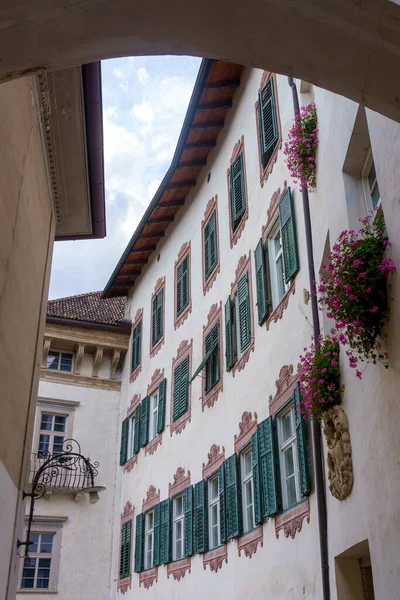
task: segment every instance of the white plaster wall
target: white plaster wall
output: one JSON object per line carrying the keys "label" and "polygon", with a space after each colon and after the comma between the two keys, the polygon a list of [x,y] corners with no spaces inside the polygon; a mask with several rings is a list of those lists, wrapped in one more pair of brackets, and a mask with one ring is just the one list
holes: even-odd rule
{"label": "white plaster wall", "polygon": [[[193,368],[200,363],[202,356],[202,329],[212,303],[226,302],[239,258],[256,247],[273,192],[289,178],[282,151],[266,184],[261,188],[259,183],[258,142],[254,110],[261,74],[259,70],[246,70],[223,131],[194,189],[129,296],[128,316],[132,317],[143,306],[143,369],[136,381],[129,385],[129,359],[125,366],[122,391],[121,420],[134,392],[144,397],[154,369],[164,367],[167,380],[166,427],[161,445],[151,457],[141,451],[133,472],[119,475],[122,482],[120,505],[116,515],[115,538],[119,535],[119,513],[128,499],[133,503],[138,514],[150,484],[161,489],[161,500],[168,496],[168,484],[179,466],[190,470],[193,484],[201,479],[201,468],[212,443],[225,447],[226,458],[234,452],[233,442],[243,410],[257,411],[259,422],[268,416],[268,397],[275,394],[275,383],[283,364],[297,365],[302,348],[309,343],[312,332],[310,306],[303,303],[303,288],[309,289],[301,195],[292,183],[299,248],[300,270],[296,277],[296,291],[281,319],[267,330],[258,326],[255,307],[255,350],[244,370],[234,376],[223,371],[224,388],[213,408],[201,410],[201,378],[192,383],[192,419],[181,434],[169,436],[171,367],[180,341],[193,339]],[[395,306],[397,275],[392,280],[392,314],[385,343],[390,353],[391,368],[387,371],[378,366],[367,366],[362,383],[358,381],[342,356],[342,369],[346,392],[343,405],[349,418],[353,452],[354,488],[350,498],[340,503],[327,492],[331,597],[336,598],[334,558],[347,548],[365,539],[369,540],[377,599],[398,600],[400,577],[398,562],[400,525],[398,508],[400,443],[398,433],[400,418],[398,401],[399,377],[398,327],[400,315]],[[294,539],[275,538],[273,519],[264,524],[264,544],[251,559],[237,556],[236,541],[228,543],[228,562],[216,576],[203,568],[201,556],[193,556],[191,571],[179,583],[166,577],[166,567],[159,567],[159,580],[149,591],[139,587],[136,574],[126,598],[201,598],[208,596],[267,598],[320,599],[322,595],[319,561],[319,545],[315,493],[310,496],[311,520]],[[328,231],[332,243],[348,224],[342,169],[357,110],[356,104],[320,89],[314,89],[319,119],[320,138],[316,192],[310,195],[316,272],[320,265]],[[400,145],[399,126],[373,113],[368,113],[371,139],[389,235],[393,243],[391,253],[400,269],[399,169]],[[238,243],[231,249],[229,243],[228,197],[226,173],[234,145],[244,133],[249,217]],[[201,222],[207,202],[216,194],[218,198],[221,271],[209,293],[203,297],[201,271]],[[192,313],[178,330],[173,330],[174,262],[182,244],[189,240],[192,245]],[[150,299],[157,279],[166,275],[166,303],[165,344],[154,358],[149,359]],[[293,118],[292,96],[285,77],[278,77],[279,106],[284,141]],[[252,255],[253,296],[255,301],[254,259]],[[301,103],[310,102],[312,95],[301,96]]]}
{"label": "white plaster wall", "polygon": [[[60,494],[55,493],[47,500],[37,500],[35,507],[35,516],[59,516],[68,518],[62,528],[58,583],[57,587],[59,600],[108,600],[110,596],[110,579],[115,577],[111,571],[112,557],[113,529],[112,525],[116,490],[117,461],[120,456],[116,450],[119,425],[119,392],[94,389],[40,381],[39,399],[67,400],[80,402],[74,411],[72,437],[80,443],[83,455],[89,457],[92,461],[99,461],[98,475],[95,484],[106,486],[106,490],[100,493],[100,501],[94,505],[89,504],[86,495],[74,502],[74,495]],[[47,593],[42,594],[22,592],[17,597],[44,599],[48,597]]]}

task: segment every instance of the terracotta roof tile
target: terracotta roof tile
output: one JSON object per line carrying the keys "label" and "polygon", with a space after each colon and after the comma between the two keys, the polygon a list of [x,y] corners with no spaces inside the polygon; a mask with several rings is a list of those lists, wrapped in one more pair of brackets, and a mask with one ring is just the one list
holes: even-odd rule
{"label": "terracotta roof tile", "polygon": [[101,291],[51,300],[47,302],[47,316],[75,320],[90,322],[109,325],[118,325],[124,318],[125,298],[121,297],[117,297],[101,299]]}

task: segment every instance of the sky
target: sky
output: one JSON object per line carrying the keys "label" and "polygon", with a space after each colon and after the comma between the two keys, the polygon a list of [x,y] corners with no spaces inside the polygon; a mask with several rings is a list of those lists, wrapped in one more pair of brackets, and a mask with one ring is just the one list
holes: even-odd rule
{"label": "sky", "polygon": [[200,64],[199,58],[166,56],[162,57],[132,57],[102,61],[103,110],[106,213],[107,236],[102,240],[70,241],[56,242],[54,248],[49,297],[51,299],[102,290],[107,282],[127,244],[165,174],[171,162]]}

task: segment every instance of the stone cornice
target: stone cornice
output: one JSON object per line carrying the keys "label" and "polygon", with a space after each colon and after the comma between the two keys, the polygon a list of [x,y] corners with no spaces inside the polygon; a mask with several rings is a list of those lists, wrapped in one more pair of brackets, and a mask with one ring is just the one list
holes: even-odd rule
{"label": "stone cornice", "polygon": [[70,341],[76,344],[83,344],[87,347],[90,346],[95,347],[100,345],[106,348],[111,348],[124,352],[128,349],[130,334],[112,332],[105,330],[88,329],[68,325],[52,324],[46,323],[45,332],[45,338],[52,338],[52,347],[56,347],[57,340]]}
{"label": "stone cornice", "polygon": [[102,389],[113,391],[121,391],[121,381],[106,379],[94,378],[87,376],[77,375],[73,373],[65,373],[58,371],[53,371],[42,367],[40,374],[40,380],[68,385],[78,386],[87,388]]}

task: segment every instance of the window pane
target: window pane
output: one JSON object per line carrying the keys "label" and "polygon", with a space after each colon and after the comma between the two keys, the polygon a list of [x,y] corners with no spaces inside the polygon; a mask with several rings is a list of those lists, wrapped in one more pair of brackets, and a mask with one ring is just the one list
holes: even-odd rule
{"label": "window pane", "polygon": [[212,528],[212,548],[216,548],[219,544],[218,525],[217,525]]}
{"label": "window pane", "polygon": [[182,520],[178,520],[176,523],[176,540],[178,541],[182,539]]}
{"label": "window pane", "polygon": [[62,353],[61,357],[60,366],[60,370],[63,371],[71,371],[72,369],[72,354],[68,354]]}
{"label": "window pane", "polygon": [[288,504],[286,508],[287,508],[296,504],[297,502],[297,498],[295,480],[294,474],[293,476],[286,480],[287,498]]}
{"label": "window pane", "polygon": [[49,587],[50,569],[51,559],[39,559],[39,564],[37,580],[36,587],[41,589]]}
{"label": "window pane", "polygon": [[62,446],[64,441],[64,437],[56,436],[54,438],[53,449],[53,453],[61,453],[62,451]]}
{"label": "window pane", "polygon": [[59,432],[63,432],[65,431],[66,421],[66,417],[62,416],[55,416],[55,419],[54,430]]}
{"label": "window pane", "polygon": [[50,436],[46,435],[40,435],[39,442],[38,453],[41,454],[42,454],[48,451],[49,447]]}
{"label": "window pane", "polygon": [[372,202],[374,207],[375,209],[380,199],[380,194],[378,186],[378,184],[376,183],[371,193]]}
{"label": "window pane", "polygon": [[368,174],[368,181],[371,191],[373,187],[376,180],[376,172],[375,167],[373,162],[372,165]]}
{"label": "window pane", "polygon": [[249,474],[251,473],[251,456],[250,452],[246,452],[241,455],[242,457],[242,476],[244,477]]}
{"label": "window pane", "polygon": [[174,500],[175,506],[175,516],[177,517],[183,515],[183,496],[179,496]]}
{"label": "window pane", "polygon": [[57,370],[58,368],[59,356],[59,352],[51,351],[49,351],[47,359],[47,368],[50,369]]}
{"label": "window pane", "polygon": [[286,478],[287,478],[294,474],[294,463],[293,450],[293,446],[290,446],[284,453],[285,472]]}
{"label": "window pane", "polygon": [[218,481],[218,477],[215,477],[209,481],[209,488],[210,500],[215,500],[218,496],[219,490]]}
{"label": "window pane", "polygon": [[292,411],[288,411],[285,415],[281,417],[282,431],[282,438],[281,442],[283,442],[289,439],[293,436],[292,419]]}
{"label": "window pane", "polygon": [[41,430],[46,430],[44,431],[51,430],[52,430],[53,419],[53,415],[46,414],[42,414],[41,421]]}
{"label": "window pane", "polygon": [[211,523],[213,527],[218,524],[218,511],[219,507],[217,502],[216,504],[212,505],[211,510]]}
{"label": "window pane", "polygon": [[[31,533],[30,536],[30,540],[32,543],[29,547],[29,552],[32,553],[36,553],[38,552],[38,548],[39,534],[37,533]],[[25,559],[28,560],[30,559]]]}
{"label": "window pane", "polygon": [[38,559],[30,558],[26,558],[24,561],[24,566],[22,575],[21,588],[34,588],[34,581],[36,561]]}
{"label": "window pane", "polygon": [[42,534],[41,537],[40,549],[40,553],[51,553],[52,549],[53,539],[53,534]]}
{"label": "window pane", "polygon": [[152,511],[148,513],[147,512],[146,517],[147,525],[146,527],[147,531],[153,529],[153,511]]}

